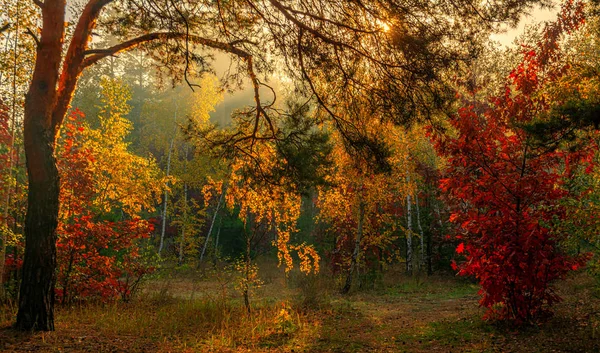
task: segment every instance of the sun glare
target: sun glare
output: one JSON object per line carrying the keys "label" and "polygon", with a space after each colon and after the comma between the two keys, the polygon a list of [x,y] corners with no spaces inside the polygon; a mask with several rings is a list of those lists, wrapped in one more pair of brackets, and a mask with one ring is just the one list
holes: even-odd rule
{"label": "sun glare", "polygon": [[389,24],[385,22],[381,22],[380,24],[381,28],[383,31],[384,32],[389,32],[391,28]]}

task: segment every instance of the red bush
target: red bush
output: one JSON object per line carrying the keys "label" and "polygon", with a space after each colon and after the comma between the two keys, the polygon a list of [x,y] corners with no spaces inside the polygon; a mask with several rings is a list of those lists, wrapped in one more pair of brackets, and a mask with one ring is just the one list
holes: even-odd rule
{"label": "red bush", "polygon": [[560,65],[557,41],[562,32],[574,29],[583,21],[581,5],[570,2],[565,6],[558,22],[548,27],[538,48],[526,50],[523,60],[510,75],[503,94],[484,103],[466,101],[451,121],[457,136],[437,141],[437,150],[448,158],[449,166],[445,179],[441,179],[441,187],[455,206],[449,220],[457,225],[456,237],[462,241],[455,251],[467,259],[459,265],[453,264],[461,275],[474,275],[481,285],[481,305],[489,309],[488,314],[518,322],[531,322],[537,318],[559,299],[550,284],[583,264],[584,258],[572,258],[561,252],[558,245],[565,235],[553,230],[552,223],[565,217],[565,210],[559,201],[568,195],[562,184],[571,172],[569,164],[588,159],[587,154],[596,150],[572,152],[562,151],[549,151],[535,145],[527,132],[519,128],[550,108],[550,103],[541,92],[546,84],[555,82],[566,70],[565,65]]}

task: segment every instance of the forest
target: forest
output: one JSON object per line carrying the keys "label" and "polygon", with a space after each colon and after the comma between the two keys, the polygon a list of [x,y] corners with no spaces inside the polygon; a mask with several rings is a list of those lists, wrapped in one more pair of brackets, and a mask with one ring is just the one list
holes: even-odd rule
{"label": "forest", "polygon": [[600,189],[600,46],[600,2],[589,0],[0,0],[0,352],[600,352]]}

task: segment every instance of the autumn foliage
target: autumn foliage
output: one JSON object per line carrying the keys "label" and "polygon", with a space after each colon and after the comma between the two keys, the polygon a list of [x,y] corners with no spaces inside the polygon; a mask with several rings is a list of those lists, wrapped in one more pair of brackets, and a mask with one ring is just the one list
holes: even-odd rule
{"label": "autumn foliage", "polygon": [[58,164],[61,177],[61,207],[57,246],[58,268],[57,295],[62,302],[69,302],[76,298],[93,297],[108,299],[120,296],[127,300],[131,291],[141,277],[152,269],[146,267],[139,262],[139,240],[148,237],[153,228],[152,224],[135,216],[115,221],[103,219],[102,214],[97,208],[91,207],[98,197],[97,176],[98,151],[89,146],[85,138],[86,127],[83,123],[84,114],[76,110],[66,120],[59,151]]}
{"label": "autumn foliage", "polygon": [[[7,171],[9,167],[10,153],[9,147],[11,143],[12,138],[9,127],[9,120],[8,109],[0,99],[0,167],[3,171]],[[6,175],[3,174],[0,180],[0,186],[3,192],[5,191],[7,180]]]}
{"label": "autumn foliage", "polygon": [[455,206],[449,220],[456,224],[456,236],[461,242],[455,251],[460,255],[464,255],[465,261],[455,266],[461,275],[475,275],[481,286],[481,305],[489,309],[488,316],[513,320],[521,323],[534,321],[559,299],[552,287],[552,282],[582,265],[584,258],[573,258],[561,251],[560,244],[566,236],[552,227],[555,222],[565,217],[565,209],[560,201],[570,193],[562,186],[572,172],[571,165],[588,160],[595,149],[591,148],[577,152],[546,149],[534,143],[533,139],[522,127],[550,110],[553,103],[544,90],[547,85],[553,83],[567,71],[568,65],[557,61],[560,57],[558,41],[562,34],[576,29],[583,21],[582,4],[569,1],[563,8],[559,20],[547,27],[537,48],[524,47],[523,59],[509,76],[503,94],[483,102],[470,101],[464,97],[463,104],[451,121],[456,133],[453,137],[437,141],[438,151],[448,157],[447,177],[441,181],[441,187]]}
{"label": "autumn foliage", "polygon": [[378,134],[383,137],[394,151],[388,161],[391,167],[391,173],[376,173],[365,163],[358,162],[347,152],[339,141],[339,136],[334,136],[337,143],[333,151],[335,163],[329,171],[327,179],[328,186],[319,188],[317,203],[320,211],[319,220],[328,225],[328,234],[332,235],[336,246],[328,254],[334,273],[345,272],[350,269],[357,236],[360,244],[358,262],[362,268],[376,271],[399,257],[398,238],[406,231],[400,225],[399,219],[404,215],[404,202],[406,194],[415,193],[415,184],[407,182],[407,174],[409,170],[408,157],[408,146],[410,142],[406,135],[399,129],[387,125],[370,127]]}

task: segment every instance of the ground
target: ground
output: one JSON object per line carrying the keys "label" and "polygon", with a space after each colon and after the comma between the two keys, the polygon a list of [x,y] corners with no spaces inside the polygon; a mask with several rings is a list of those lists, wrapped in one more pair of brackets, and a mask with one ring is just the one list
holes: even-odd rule
{"label": "ground", "polygon": [[330,287],[331,277],[324,274],[316,278],[306,278],[294,273],[287,280],[276,268],[260,273],[265,283],[252,295],[253,312],[248,315],[234,287],[232,276],[218,272],[211,274],[188,273],[168,278],[164,276],[148,281],[143,292],[129,303],[79,303],[68,306],[58,306],[56,314],[56,331],[47,333],[19,333],[9,328],[15,313],[12,305],[0,307],[0,351],[5,352],[591,352],[600,351],[600,302],[593,279],[584,272],[576,273],[557,285],[557,289],[564,301],[555,306],[555,316],[535,327],[515,329],[503,324],[482,321],[483,310],[478,307],[477,285],[451,275],[416,278],[388,275],[371,288],[359,290],[343,297]]}

